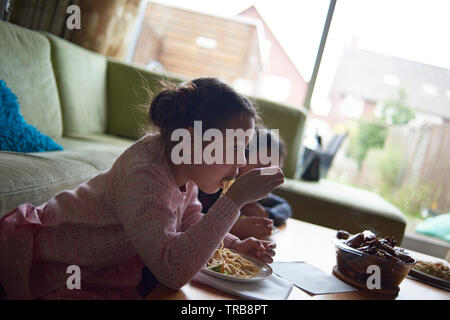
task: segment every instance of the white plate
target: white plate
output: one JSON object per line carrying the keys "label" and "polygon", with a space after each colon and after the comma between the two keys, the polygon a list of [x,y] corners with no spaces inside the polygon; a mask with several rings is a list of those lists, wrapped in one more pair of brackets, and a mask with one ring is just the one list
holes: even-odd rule
{"label": "white plate", "polygon": [[233,252],[238,253],[243,257],[253,262],[259,269],[259,273],[255,277],[249,278],[242,278],[234,276],[227,275],[214,271],[210,270],[205,267],[202,268],[201,271],[212,276],[226,280],[238,282],[255,282],[263,280],[271,276],[273,272],[272,268],[267,264],[253,257],[246,255],[235,250],[229,249]]}

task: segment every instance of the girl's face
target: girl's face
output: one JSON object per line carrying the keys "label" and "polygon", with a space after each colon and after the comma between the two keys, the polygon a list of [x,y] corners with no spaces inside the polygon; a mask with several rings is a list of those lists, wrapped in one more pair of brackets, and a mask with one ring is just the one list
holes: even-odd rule
{"label": "girl's face", "polygon": [[[234,141],[234,143],[227,148],[225,129],[223,132],[223,144],[222,153],[223,155],[222,164],[212,163],[214,164],[207,164],[203,162],[202,164],[193,164],[189,166],[189,178],[195,182],[201,190],[207,193],[212,194],[218,191],[223,185],[223,180],[229,178],[233,178],[237,177],[240,168],[244,166],[246,161],[245,156],[245,148],[253,135],[254,129],[254,120],[249,117],[241,117],[237,116],[232,118],[227,122],[225,127],[228,129],[241,129],[245,132],[251,130],[250,135],[245,136],[245,141]],[[230,153],[233,155],[233,163],[226,163],[226,155]],[[215,141],[209,142],[203,142],[203,151],[204,148]],[[244,163],[239,164],[238,157],[244,160]]]}

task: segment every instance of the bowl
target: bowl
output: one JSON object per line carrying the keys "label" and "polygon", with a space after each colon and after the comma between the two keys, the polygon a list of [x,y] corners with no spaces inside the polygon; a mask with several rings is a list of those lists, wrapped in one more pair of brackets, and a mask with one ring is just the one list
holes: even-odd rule
{"label": "bowl", "polygon": [[368,278],[374,274],[372,269],[368,270],[369,266],[378,266],[380,270],[380,281],[382,287],[393,288],[397,288],[408,274],[415,264],[415,260],[409,263],[403,262],[398,262],[372,255],[358,250],[343,243],[343,240],[333,239],[335,245],[338,270],[345,276],[364,284],[366,284]]}

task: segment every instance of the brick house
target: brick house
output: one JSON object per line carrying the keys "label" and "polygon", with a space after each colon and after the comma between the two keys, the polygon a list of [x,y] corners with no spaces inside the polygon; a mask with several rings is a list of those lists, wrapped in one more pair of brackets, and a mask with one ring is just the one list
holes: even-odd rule
{"label": "brick house", "polygon": [[406,97],[405,103],[417,113],[427,115],[443,122],[450,122],[450,70],[403,59],[357,48],[349,45],[344,50],[329,93],[329,98],[331,102],[331,109],[327,115],[313,113],[314,117],[327,122],[331,129],[338,123],[352,119],[364,118],[369,119],[374,118],[377,105],[382,104],[388,100],[395,98],[400,90],[404,90]]}
{"label": "brick house", "polygon": [[255,7],[256,6],[252,6],[237,15],[239,16],[251,18],[261,23],[263,29],[265,50],[263,51],[265,64],[258,88],[256,93],[260,96],[265,97],[271,100],[282,102],[297,106],[303,105],[304,100],[308,86],[308,82],[304,79],[267,24]]}

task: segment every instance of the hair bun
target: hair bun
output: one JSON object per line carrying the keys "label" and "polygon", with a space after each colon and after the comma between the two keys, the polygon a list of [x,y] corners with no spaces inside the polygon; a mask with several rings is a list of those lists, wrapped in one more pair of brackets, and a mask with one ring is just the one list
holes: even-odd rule
{"label": "hair bun", "polygon": [[189,81],[176,86],[170,83],[163,83],[163,89],[156,96],[151,103],[150,118],[155,125],[162,129],[173,129],[179,127],[184,127],[186,123],[189,119],[187,119],[190,113],[189,110],[189,105],[196,98],[194,97],[197,87],[193,82]]}
{"label": "hair bun", "polygon": [[152,121],[157,127],[162,128],[166,128],[173,120],[177,113],[176,92],[174,89],[164,89],[156,95],[151,104],[150,113],[150,117]]}
{"label": "hair bun", "polygon": [[178,128],[186,128],[194,125],[194,121],[202,121],[203,131],[211,128],[224,129],[229,119],[239,116],[240,117],[244,115],[252,119],[259,120],[259,116],[255,107],[251,101],[237,92],[230,86],[216,78],[198,78],[178,85],[165,81],[161,81],[162,89],[157,95],[153,97],[148,114],[149,127],[153,125],[159,128],[162,137],[167,146],[171,145],[170,137],[174,130]]}

